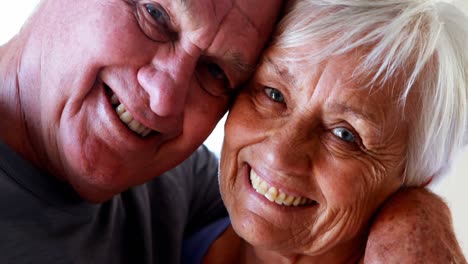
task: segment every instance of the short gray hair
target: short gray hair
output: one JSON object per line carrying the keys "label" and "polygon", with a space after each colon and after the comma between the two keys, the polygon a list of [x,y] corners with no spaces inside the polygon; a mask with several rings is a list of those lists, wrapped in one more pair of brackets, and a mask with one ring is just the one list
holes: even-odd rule
{"label": "short gray hair", "polygon": [[[449,166],[461,149],[467,142],[468,106],[468,16],[454,4],[441,1],[427,0],[297,0],[288,4],[285,14],[272,41],[272,45],[291,52],[312,42],[323,44],[323,48],[316,53],[312,52],[301,59],[317,62],[352,51],[361,47],[371,47],[356,69],[356,76],[372,75],[369,85],[378,87],[397,78],[405,86],[400,96],[401,107],[406,105],[408,95],[414,86],[419,86],[419,100],[421,107],[420,115],[410,129],[404,184],[408,186],[421,186],[428,182],[432,177],[441,175]],[[287,55],[280,59],[290,62],[296,60]]]}

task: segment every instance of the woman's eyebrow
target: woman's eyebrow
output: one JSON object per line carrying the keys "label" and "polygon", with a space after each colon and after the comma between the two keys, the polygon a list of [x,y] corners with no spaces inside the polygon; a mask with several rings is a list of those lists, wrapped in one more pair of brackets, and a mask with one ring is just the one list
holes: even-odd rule
{"label": "woman's eyebrow", "polygon": [[289,84],[294,84],[297,82],[296,78],[292,75],[288,69],[285,69],[281,68],[276,64],[267,56],[266,55],[263,59],[263,62],[268,69],[273,70],[273,72],[277,75],[285,82]]}
{"label": "woman's eyebrow", "polygon": [[363,120],[368,123],[373,127],[377,128],[379,127],[379,123],[376,115],[361,110],[361,109],[348,105],[342,103],[334,102],[328,105],[327,108],[331,110],[331,112],[338,113],[345,113],[345,114],[353,116],[358,119]]}

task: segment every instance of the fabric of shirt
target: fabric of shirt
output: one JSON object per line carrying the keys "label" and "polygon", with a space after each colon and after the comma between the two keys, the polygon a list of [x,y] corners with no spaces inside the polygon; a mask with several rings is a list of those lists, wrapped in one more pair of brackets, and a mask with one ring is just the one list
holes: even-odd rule
{"label": "fabric of shirt", "polygon": [[210,223],[227,215],[220,197],[217,176],[217,158],[204,147],[199,148],[194,154],[179,166],[147,183],[130,189],[101,204],[91,204],[80,198],[71,187],[45,172],[39,170],[15,153],[5,145],[0,143],[0,264],[43,263],[140,263],[180,263],[182,243],[184,235],[188,236]]}
{"label": "fabric of shirt", "polygon": [[230,225],[230,221],[229,217],[225,217],[216,221],[209,225],[203,228],[199,231],[186,238],[183,243],[182,258],[182,264],[198,264],[202,263],[203,258],[206,254],[211,246],[215,241]]}

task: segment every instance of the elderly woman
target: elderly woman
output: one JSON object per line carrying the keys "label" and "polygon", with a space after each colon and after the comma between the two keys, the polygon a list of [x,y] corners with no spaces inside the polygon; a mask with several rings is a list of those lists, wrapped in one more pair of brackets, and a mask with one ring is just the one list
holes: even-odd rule
{"label": "elderly woman", "polygon": [[[468,105],[468,18],[453,5],[440,2],[416,0],[301,0],[288,3],[286,14],[253,79],[241,93],[233,106],[225,127],[225,138],[221,160],[220,187],[234,232],[226,231],[216,240],[204,259],[207,264],[216,254],[234,257],[233,263],[354,263],[362,261],[371,219],[387,198],[402,188],[409,186],[425,186],[433,177],[441,175],[467,140]],[[221,263],[229,263],[230,258],[222,258]]]}

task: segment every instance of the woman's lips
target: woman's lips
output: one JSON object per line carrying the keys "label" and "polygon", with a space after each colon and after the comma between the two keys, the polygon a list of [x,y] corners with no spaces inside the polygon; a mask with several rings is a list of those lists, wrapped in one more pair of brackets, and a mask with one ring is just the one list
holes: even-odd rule
{"label": "woman's lips", "polygon": [[250,177],[250,182],[254,190],[265,197],[270,201],[283,206],[308,206],[317,204],[317,202],[308,198],[290,195],[284,192],[280,189],[276,187],[271,185],[264,180],[256,174],[254,170],[250,168],[249,179]]}

